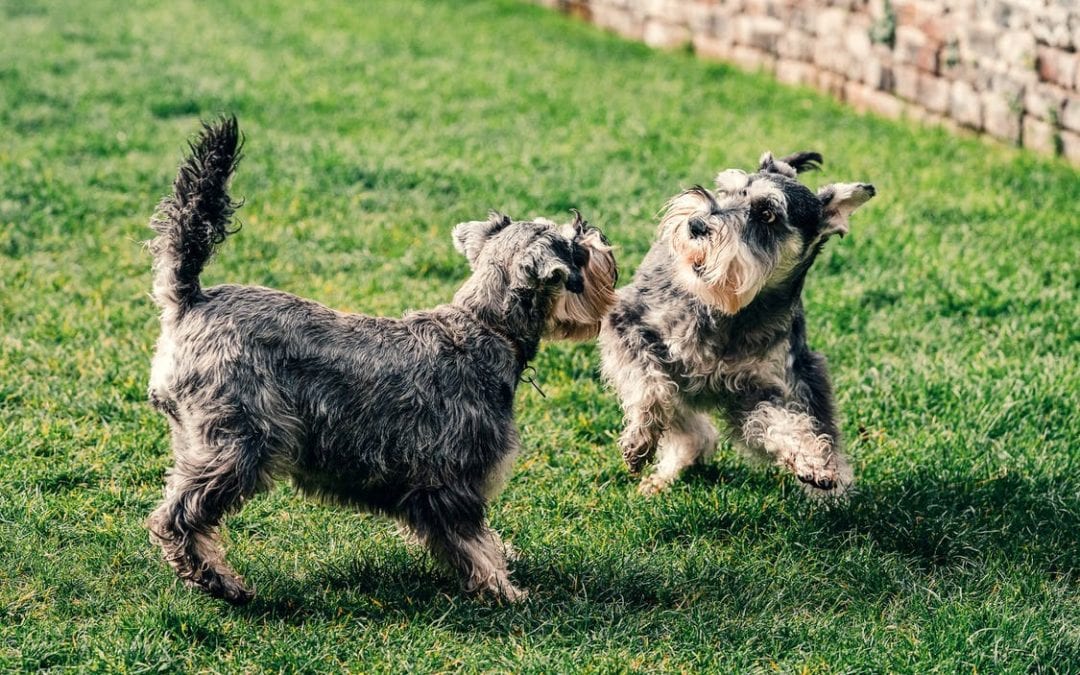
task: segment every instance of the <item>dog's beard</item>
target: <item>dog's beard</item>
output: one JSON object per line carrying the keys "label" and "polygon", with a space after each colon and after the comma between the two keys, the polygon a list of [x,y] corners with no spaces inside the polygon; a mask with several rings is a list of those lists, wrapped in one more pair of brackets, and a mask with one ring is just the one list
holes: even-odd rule
{"label": "dog's beard", "polygon": [[[707,205],[701,196],[691,193],[681,195],[670,202],[660,227],[661,236],[667,239],[675,259],[677,279],[686,290],[728,315],[734,315],[749,304],[765,285],[777,261],[761,258],[742,242],[735,222],[716,222],[721,217],[701,211]],[[688,226],[691,217],[702,217],[710,220],[710,233],[699,237],[690,236]]]}
{"label": "dog's beard", "polygon": [[598,230],[590,229],[574,240],[576,245],[588,250],[588,261],[581,270],[585,289],[580,293],[574,293],[563,289],[555,303],[550,316],[545,334],[549,338],[575,340],[589,340],[599,333],[601,321],[615,302],[615,284],[617,280],[617,268],[611,246],[604,242]]}

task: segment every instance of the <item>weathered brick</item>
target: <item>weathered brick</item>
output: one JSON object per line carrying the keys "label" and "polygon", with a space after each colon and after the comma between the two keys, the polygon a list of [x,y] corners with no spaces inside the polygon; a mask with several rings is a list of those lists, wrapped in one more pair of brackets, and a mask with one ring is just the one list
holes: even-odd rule
{"label": "weathered brick", "polygon": [[779,59],[776,64],[775,75],[779,81],[789,84],[800,85],[815,84],[817,80],[817,68],[811,64],[800,61],[788,59]]}
{"label": "weathered brick", "polygon": [[815,32],[820,37],[829,37],[841,35],[844,29],[847,24],[850,13],[844,9],[832,7],[818,11],[815,22]]}
{"label": "weathered brick", "polygon": [[1059,131],[1059,146],[1064,157],[1074,163],[1080,164],[1080,133],[1064,130]]}
{"label": "weathered brick", "polygon": [[1064,111],[1065,103],[1068,98],[1068,92],[1061,88],[1047,83],[1037,83],[1025,89],[1024,102],[1025,112],[1047,121],[1060,120]]}
{"label": "weathered brick", "polygon": [[690,42],[690,33],[688,28],[684,25],[654,19],[650,19],[645,22],[642,40],[651,47],[662,48],[672,48],[681,46]]}
{"label": "weathered brick", "polygon": [[950,85],[949,81],[922,72],[918,78],[918,85],[917,102],[929,110],[939,113],[947,113],[950,108]]}
{"label": "weathered brick", "polygon": [[726,61],[732,61],[732,51],[734,46],[730,39],[701,35],[694,35],[692,42],[695,54],[707,59]]}
{"label": "weathered brick", "polygon": [[898,62],[913,65],[926,72],[937,73],[939,68],[938,55],[941,46],[940,42],[929,39],[924,33],[914,26],[897,26],[895,53]]}
{"label": "weathered brick", "polygon": [[858,111],[875,113],[890,118],[899,118],[904,114],[905,104],[899,99],[889,94],[866,85],[849,80],[844,87],[844,99]]}
{"label": "weathered brick", "polygon": [[957,81],[952,83],[950,99],[950,115],[960,124],[977,129],[982,128],[982,105],[979,95],[970,84],[962,81]]}
{"label": "weathered brick", "polygon": [[1073,94],[1068,97],[1064,106],[1060,119],[1061,126],[1074,132],[1080,132],[1080,94]]}
{"label": "weathered brick", "polygon": [[1069,11],[1064,7],[1051,4],[1041,11],[1034,15],[1031,25],[1031,35],[1039,43],[1064,49],[1077,46],[1073,43],[1072,31],[1069,25]]}
{"label": "weathered brick", "polygon": [[902,98],[911,101],[916,101],[918,98],[918,83],[919,71],[912,66],[906,65],[896,65],[893,70],[895,83],[895,93]]}
{"label": "weathered brick", "polygon": [[772,53],[777,53],[777,42],[785,29],[784,24],[778,19],[766,16],[754,16],[752,17],[743,17],[739,24],[741,31],[737,28],[736,34],[739,41],[750,47]]}
{"label": "weathered brick", "polygon": [[1045,121],[1026,114],[1023,118],[1022,142],[1023,146],[1045,154],[1052,154],[1056,153],[1055,129]]}
{"label": "weathered brick", "polygon": [[863,75],[862,80],[869,86],[875,89],[886,91],[892,91],[895,86],[893,71],[891,66],[891,62],[886,61],[875,54],[868,57],[863,65]]}
{"label": "weathered brick", "polygon": [[633,13],[623,8],[606,4],[598,4],[593,10],[594,21],[598,26],[612,31],[628,39],[641,40],[644,32],[644,23]]}
{"label": "weathered brick", "polygon": [[757,71],[761,70],[769,72],[773,72],[777,61],[776,57],[760,50],[740,45],[735,45],[732,50],[731,57],[731,61],[747,70]]}
{"label": "weathered brick", "polygon": [[1007,67],[1018,67],[1026,69],[1034,68],[1036,61],[1036,42],[1034,36],[1028,31],[1008,31],[1001,34],[996,41],[998,61]]}
{"label": "weathered brick", "polygon": [[847,80],[841,75],[825,70],[819,70],[817,74],[817,80],[816,84],[817,88],[835,97],[839,98],[843,98],[844,86]]}
{"label": "weathered brick", "polygon": [[814,52],[814,39],[810,34],[796,30],[787,30],[778,37],[776,45],[778,55],[783,58],[804,61],[812,61]]}
{"label": "weathered brick", "polygon": [[1040,45],[1037,49],[1038,75],[1044,81],[1049,82],[1065,88],[1073,88],[1076,82],[1077,72],[1080,61],[1080,55]]}
{"label": "weathered brick", "polygon": [[999,92],[987,92],[982,95],[983,119],[983,128],[990,134],[1014,143],[1019,142],[1021,133],[1022,115],[1022,110],[1016,101],[1007,99]]}

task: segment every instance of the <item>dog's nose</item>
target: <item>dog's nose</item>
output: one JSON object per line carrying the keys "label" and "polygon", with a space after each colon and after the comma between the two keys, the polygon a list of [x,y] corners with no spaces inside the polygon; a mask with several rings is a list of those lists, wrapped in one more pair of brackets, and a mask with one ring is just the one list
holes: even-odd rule
{"label": "dog's nose", "polygon": [[690,235],[695,238],[700,237],[707,233],[708,228],[704,220],[699,218],[692,218],[688,224]]}

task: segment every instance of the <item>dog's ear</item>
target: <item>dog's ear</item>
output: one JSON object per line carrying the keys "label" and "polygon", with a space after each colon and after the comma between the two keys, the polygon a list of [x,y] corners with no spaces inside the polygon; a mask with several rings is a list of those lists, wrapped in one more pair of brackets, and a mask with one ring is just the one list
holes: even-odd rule
{"label": "dog's ear", "polygon": [[842,238],[848,231],[848,222],[852,213],[876,194],[876,190],[873,185],[866,183],[836,183],[822,187],[817,194],[822,208],[822,226],[821,235],[823,239],[835,234],[839,234]]}
{"label": "dog's ear", "polygon": [[574,264],[569,264],[553,253],[549,252],[541,257],[536,261],[535,272],[535,277],[542,285],[563,284],[567,290],[576,293],[581,293],[584,289],[584,282],[581,270]]}
{"label": "dog's ear", "polygon": [[488,220],[482,221],[472,221],[460,223],[453,229],[452,236],[455,248],[467,258],[471,266],[475,264],[486,241],[492,236],[511,224],[511,218],[496,211],[491,211]]}
{"label": "dog's ear", "polygon": [[823,159],[822,154],[812,151],[801,151],[781,158],[778,160],[794,168],[797,173],[804,173],[809,171],[820,170]]}
{"label": "dog's ear", "polygon": [[790,178],[795,178],[797,174],[818,169],[822,161],[822,157],[819,153],[806,151],[792,154],[778,159],[770,152],[765,152],[760,158],[758,171],[762,173],[774,173],[786,176]]}

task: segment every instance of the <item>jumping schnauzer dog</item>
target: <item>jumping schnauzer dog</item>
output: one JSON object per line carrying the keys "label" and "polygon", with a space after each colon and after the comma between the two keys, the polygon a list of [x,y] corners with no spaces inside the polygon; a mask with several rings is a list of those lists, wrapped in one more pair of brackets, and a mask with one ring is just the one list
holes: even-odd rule
{"label": "jumping schnauzer dog", "polygon": [[615,388],[626,414],[619,444],[628,467],[636,475],[660,450],[654,473],[642,480],[639,490],[648,495],[667,488],[684,468],[713,453],[718,435],[709,417],[716,410],[726,419],[733,440],[751,456],[787,467],[817,496],[839,496],[852,484],[852,471],[841,450],[831,388],[823,356],[809,349],[801,294],[808,270],[830,236],[847,233],[850,214],[876,194],[872,184],[837,182],[814,193],[795,179],[798,172],[816,168],[822,156],[806,151],[779,160],[766,152],[755,174],[732,169],[718,174],[714,191],[696,185],[668,201],[655,241],[630,285],[619,291],[616,306],[604,320],[600,335],[604,376]]}
{"label": "jumping schnauzer dog", "polygon": [[289,477],[304,494],[340,505],[378,513],[396,519],[460,576],[466,589],[513,601],[524,595],[509,580],[504,548],[486,522],[485,509],[506,478],[519,445],[511,409],[518,383],[542,336],[581,338],[596,336],[602,317],[614,301],[615,262],[603,235],[579,218],[561,231],[549,221],[517,222],[494,212],[488,220],[458,224],[453,233],[454,246],[466,257],[473,272],[449,304],[396,319],[338,312],[309,300],[264,287],[229,285],[202,288],[198,276],[225,236],[235,207],[226,189],[243,145],[234,117],[205,127],[150,224],[157,235],[149,244],[154,257],[153,297],[163,313],[148,395],[170,422],[175,465],[167,472],[165,497],[147,522],[152,537],[184,582],[236,604],[249,600],[253,593],[227,563],[217,530],[223,517],[278,478]]}

